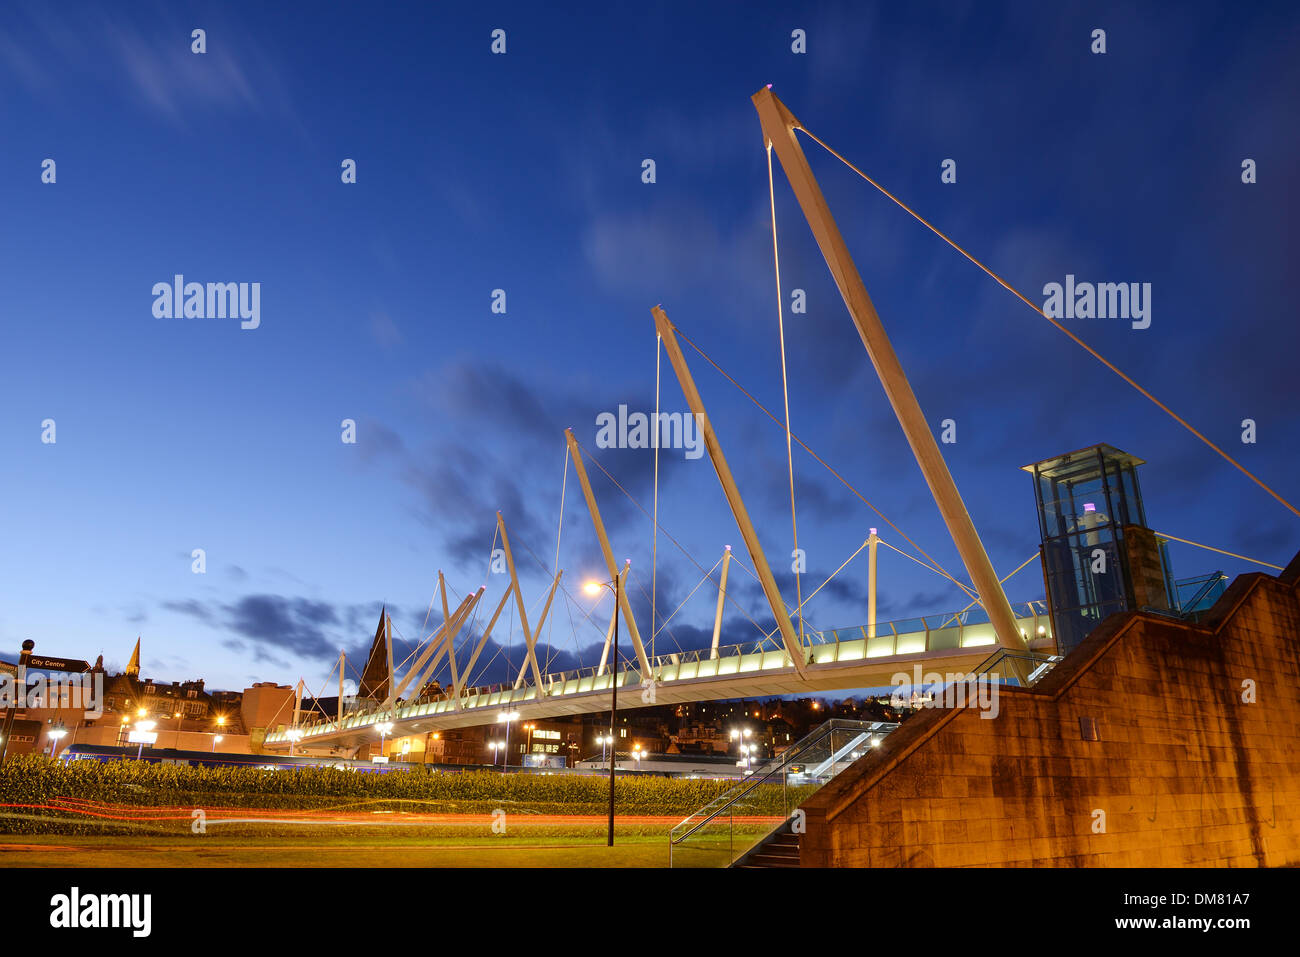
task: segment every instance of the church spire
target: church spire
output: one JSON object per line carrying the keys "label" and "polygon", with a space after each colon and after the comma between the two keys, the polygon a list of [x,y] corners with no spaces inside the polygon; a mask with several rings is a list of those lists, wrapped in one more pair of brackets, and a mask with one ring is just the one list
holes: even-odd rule
{"label": "church spire", "polygon": [[140,670],[140,637],[138,636],[128,664],[126,668],[126,674],[133,677],[138,677]]}

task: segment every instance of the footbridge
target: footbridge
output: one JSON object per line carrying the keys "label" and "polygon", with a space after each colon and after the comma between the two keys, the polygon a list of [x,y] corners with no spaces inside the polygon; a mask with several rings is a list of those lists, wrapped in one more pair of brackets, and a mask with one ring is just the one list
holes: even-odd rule
{"label": "footbridge", "polygon": [[[996,573],[934,436],[808,162],[798,134],[824,148],[1089,353],[1298,516],[1298,509],[1052,317],[809,131],[767,87],[753,95],[766,150],[784,416],[769,409],[655,306],[655,415],[649,430],[654,458],[654,501],[647,509],[568,431],[554,563],[526,548],[550,590],[536,620],[524,599],[504,516],[498,511],[491,572],[508,572],[508,586],[485,629],[474,618],[486,585],[450,608],[442,572],[438,575],[442,626],[418,643],[402,679],[395,668],[391,620],[384,614],[357,696],[345,707],[345,658],[340,654],[338,710],[301,718],[302,681],[291,724],[266,735],[267,749],[358,746],[382,735],[400,736],[514,720],[595,713],[630,707],[889,686],[901,675],[972,673],[997,650],[1009,660],[1035,661],[1033,652],[1054,649],[1054,634],[1045,602],[1013,606],[1003,586],[1010,577],[1045,554],[1039,550],[1005,577]],[[792,431],[774,179],[774,154],[830,272],[966,573],[946,569]],[[691,369],[696,355],[749,399],[782,432],[790,497],[790,555],[801,556],[793,450],[800,448],[893,531],[907,551],[882,539],[876,530],[818,587],[806,592],[802,559],[792,564],[794,596],[783,595]],[[677,379],[741,538],[748,565],[728,547],[710,570],[659,524],[659,449],[672,441],[661,436],[660,367],[664,357]],[[591,595],[613,592],[614,608],[605,633],[605,646],[598,666],[554,672],[539,657],[538,641],[558,591],[563,605],[572,596],[561,586],[560,541],[570,469],[580,488],[604,558],[599,567],[584,554],[579,567],[601,568],[600,581],[586,583]],[[655,639],[675,614],[661,618],[655,588],[661,534],[700,571],[718,588],[711,647],[656,656]],[[885,624],[875,622],[877,546],[885,546],[935,573],[965,594],[970,603],[960,612]],[[631,577],[630,560],[618,566],[587,472],[588,460],[652,522],[648,635],[643,643],[629,600],[629,585],[646,589]],[[808,603],[864,550],[868,561],[867,625],[840,630],[816,631],[808,620]],[[522,632],[525,656],[517,671],[507,652],[507,681],[484,688],[482,652],[508,600]],[[1082,534],[1096,537],[1094,504],[1058,501],[1055,492],[1041,503],[1041,534],[1067,521],[1092,522]],[[740,589],[728,587],[728,568],[734,563],[752,576],[767,607],[757,615],[776,626],[769,631],[735,600]],[[720,645],[723,609],[728,603],[745,614],[763,638],[748,644]],[[1064,609],[1100,607],[1083,578]],[[632,654],[620,655],[619,621],[624,625]],[[432,680],[445,659],[449,681]]]}
{"label": "footbridge", "polygon": [[[516,687],[470,688],[459,696],[445,695],[430,700],[381,706],[268,734],[263,745],[269,750],[288,750],[292,747],[352,747],[377,740],[379,724],[393,737],[497,723],[502,711],[517,712],[519,720],[608,712],[616,683],[620,709],[672,703],[762,697],[895,685],[903,674],[910,685],[918,668],[924,682],[927,675],[972,674],[997,648],[994,626],[977,613],[965,612],[880,623],[871,635],[867,626],[810,633],[802,678],[784,649],[764,650],[753,642],[653,657],[645,670],[629,659],[616,670],[600,666],[542,674],[541,685],[527,681]],[[1051,624],[1044,601],[1013,605],[1018,627],[1032,647],[1051,647]]]}

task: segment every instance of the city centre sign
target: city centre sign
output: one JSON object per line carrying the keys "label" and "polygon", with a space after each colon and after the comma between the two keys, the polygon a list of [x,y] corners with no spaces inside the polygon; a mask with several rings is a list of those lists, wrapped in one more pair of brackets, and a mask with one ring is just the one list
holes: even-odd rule
{"label": "city centre sign", "polygon": [[66,659],[43,656],[29,655],[26,661],[28,671],[60,671],[76,673],[81,673],[91,670],[88,662],[76,659]]}

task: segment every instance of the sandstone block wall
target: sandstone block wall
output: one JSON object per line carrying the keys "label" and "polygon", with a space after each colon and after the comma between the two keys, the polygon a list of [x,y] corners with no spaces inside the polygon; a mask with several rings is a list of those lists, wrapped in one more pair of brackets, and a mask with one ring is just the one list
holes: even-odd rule
{"label": "sandstone block wall", "polygon": [[[1001,689],[998,718],[987,720],[974,707],[930,711],[915,717],[810,799],[800,861],[805,866],[1300,866],[1300,558],[1299,554],[1279,577],[1251,573],[1236,580],[1201,624],[1192,625],[1148,614],[1128,613],[1105,620],[1070,657],[1032,689]],[[1086,740],[1079,719],[1095,723],[1098,740]]]}

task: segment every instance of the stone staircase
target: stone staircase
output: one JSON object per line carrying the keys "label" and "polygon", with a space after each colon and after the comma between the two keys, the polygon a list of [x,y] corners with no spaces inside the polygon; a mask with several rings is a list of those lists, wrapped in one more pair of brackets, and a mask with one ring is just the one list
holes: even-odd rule
{"label": "stone staircase", "polygon": [[798,868],[800,864],[799,850],[800,842],[799,835],[793,833],[788,823],[744,855],[732,866],[738,868],[758,869],[765,868]]}

